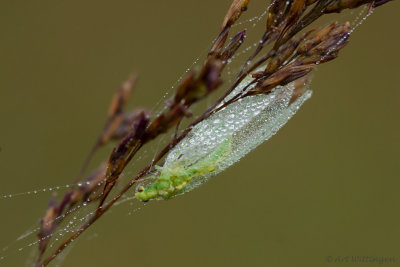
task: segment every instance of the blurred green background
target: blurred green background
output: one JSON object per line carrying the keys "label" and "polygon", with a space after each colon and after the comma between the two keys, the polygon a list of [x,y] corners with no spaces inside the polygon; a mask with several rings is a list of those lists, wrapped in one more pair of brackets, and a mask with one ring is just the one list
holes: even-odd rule
{"label": "blurred green background", "polygon": [[[399,174],[400,170],[399,81],[399,2],[394,2],[380,8],[352,35],[350,44],[335,61],[321,67],[315,72],[312,86],[314,94],[293,119],[274,137],[231,168],[190,193],[167,202],[153,202],[144,209],[129,215],[134,209],[128,204],[116,207],[77,240],[61,266],[309,266],[383,266],[375,263],[333,263],[327,257],[363,256],[378,257],[396,257],[396,262],[388,266],[400,266]],[[58,1],[18,1],[2,0],[0,4],[0,172],[0,193],[14,193],[71,183],[103,124],[110,99],[116,88],[133,70],[138,72],[140,79],[129,107],[153,107],[199,55],[204,55],[217,32],[231,0],[174,1]],[[11,244],[0,266],[24,266],[32,253],[25,241],[13,243],[25,230],[37,226],[51,195],[44,193],[34,197],[23,196],[0,200],[0,249]],[[266,1],[252,0],[248,16],[262,13]],[[106,158],[112,145],[101,150],[94,161]]]}

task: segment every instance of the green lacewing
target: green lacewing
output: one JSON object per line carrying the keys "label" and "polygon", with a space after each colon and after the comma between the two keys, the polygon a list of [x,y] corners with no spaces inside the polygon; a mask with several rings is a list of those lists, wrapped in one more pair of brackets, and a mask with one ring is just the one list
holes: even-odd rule
{"label": "green lacewing", "polygon": [[[166,159],[164,166],[156,166],[157,174],[149,175],[150,184],[139,187],[136,193],[136,197],[143,201],[155,199],[167,199],[191,190],[204,183],[208,179],[232,165],[256,147],[271,137],[292,117],[305,101],[311,97],[311,91],[307,90],[293,102],[291,101],[295,87],[292,83],[285,86],[277,86],[269,95],[257,95],[244,98],[227,106],[195,126],[187,136],[171,150]],[[227,100],[235,95],[251,82],[252,78],[248,76],[225,100]]]}

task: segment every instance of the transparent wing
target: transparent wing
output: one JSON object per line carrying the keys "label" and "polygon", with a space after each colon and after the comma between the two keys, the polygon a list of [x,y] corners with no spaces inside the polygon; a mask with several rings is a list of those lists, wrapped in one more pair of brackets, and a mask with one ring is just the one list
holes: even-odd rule
{"label": "transparent wing", "polygon": [[[211,116],[193,128],[190,134],[183,140],[171,151],[166,160],[164,167],[168,167],[180,163],[190,164],[192,162],[196,162],[213,154],[216,149],[225,141],[229,138],[231,141],[231,146],[229,154],[218,161],[218,165],[215,170],[202,177],[196,177],[188,186],[186,192],[205,182],[210,177],[224,170],[236,162],[259,145],[271,137],[292,117],[305,101],[311,97],[311,90],[307,91],[295,101],[290,104],[290,100],[293,94],[294,84],[287,84],[289,85],[275,88],[269,95],[259,95],[247,97],[232,104]],[[248,78],[245,83],[251,82]],[[242,88],[247,84],[241,84]]]}

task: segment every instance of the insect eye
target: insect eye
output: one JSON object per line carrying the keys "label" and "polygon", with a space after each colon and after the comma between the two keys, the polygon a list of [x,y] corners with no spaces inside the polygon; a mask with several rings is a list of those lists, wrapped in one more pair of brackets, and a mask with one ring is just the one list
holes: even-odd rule
{"label": "insect eye", "polygon": [[139,186],[141,187],[138,187],[137,191],[139,192],[143,192],[144,191],[144,187],[143,186]]}

